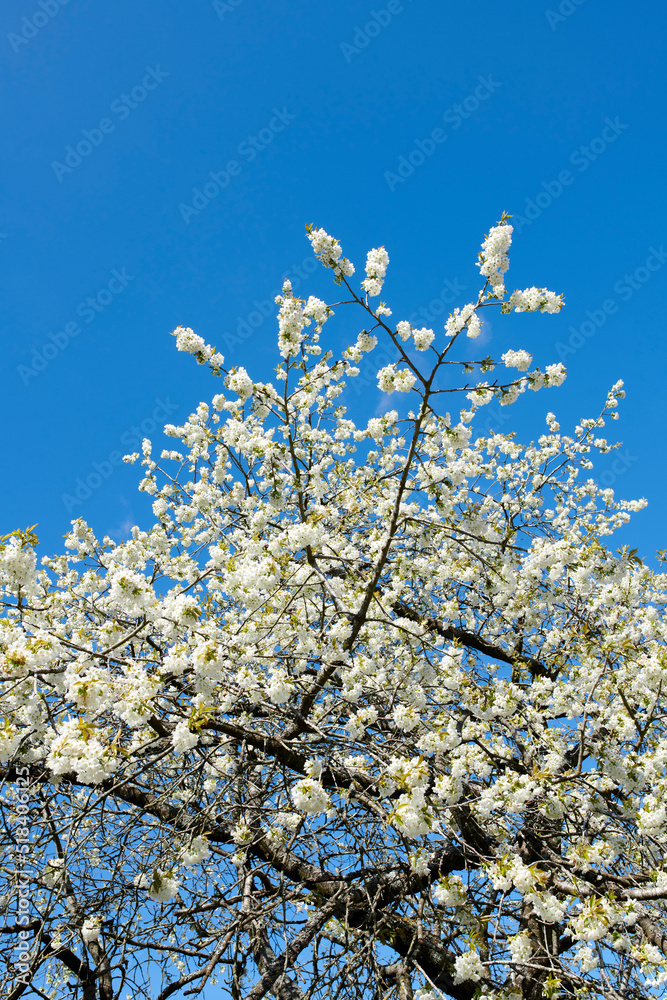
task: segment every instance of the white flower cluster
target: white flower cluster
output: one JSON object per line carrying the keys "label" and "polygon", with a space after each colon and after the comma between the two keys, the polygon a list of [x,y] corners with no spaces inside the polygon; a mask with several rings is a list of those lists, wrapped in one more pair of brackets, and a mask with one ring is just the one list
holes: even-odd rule
{"label": "white flower cluster", "polygon": [[407,733],[413,731],[419,724],[421,720],[419,712],[412,705],[398,705],[393,709],[392,717],[397,728],[402,731]]}
{"label": "white flower cluster", "polygon": [[467,901],[467,895],[460,876],[449,876],[440,880],[436,885],[434,889],[434,894],[438,904],[444,907],[451,907],[464,906]]}
{"label": "white flower cluster", "polygon": [[63,858],[56,857],[48,860],[45,869],[42,874],[42,879],[45,884],[50,887],[56,886],[62,881],[66,874],[66,866]]}
{"label": "white flower cluster", "polygon": [[19,588],[32,588],[35,580],[36,557],[33,549],[29,547],[22,547],[15,538],[11,538],[7,544],[0,547],[0,582],[12,593],[17,593]]}
{"label": "white flower cluster", "polygon": [[272,704],[283,704],[288,701],[292,692],[294,687],[294,683],[285,670],[281,668],[273,671],[267,684],[266,691]]}
{"label": "white flower cluster", "polygon": [[176,895],[181,884],[180,880],[174,877],[173,872],[166,872],[158,868],[154,872],[151,878],[145,875],[140,875],[135,878],[135,883],[138,888],[142,888],[147,890],[149,898],[156,902],[161,903],[167,902]]}
{"label": "white flower cluster", "polygon": [[367,727],[372,725],[377,721],[378,715],[377,709],[372,706],[368,706],[350,715],[347,725],[347,730],[351,739],[355,740],[361,738],[364,734]]}
{"label": "white flower cluster", "polygon": [[74,773],[81,782],[93,784],[101,782],[112,775],[118,766],[118,762],[109,749],[102,744],[96,737],[92,726],[87,726],[76,719],[69,719],[61,725],[59,734],[52,740],[46,763],[54,775]]}
{"label": "white flower cluster", "polygon": [[424,790],[416,788],[408,793],[400,796],[393,811],[392,818],[395,825],[406,838],[415,838],[429,833],[432,827],[432,820],[431,815],[426,804]]}
{"label": "white flower cluster", "polygon": [[330,806],[329,795],[319,781],[313,778],[304,778],[291,789],[291,797],[296,809],[310,815],[318,814],[326,811]]}
{"label": "white flower cluster", "polygon": [[502,360],[507,368],[515,368],[521,371],[526,371],[530,366],[532,362],[532,357],[527,351],[523,350],[513,351],[515,350],[508,350],[501,356]]}
{"label": "white flower cluster", "polygon": [[407,369],[396,370],[395,364],[391,364],[379,370],[377,374],[378,384],[379,389],[387,393],[391,393],[394,391],[407,392],[411,390],[416,381],[415,375]]}
{"label": "white flower cluster", "polygon": [[277,300],[280,304],[280,309],[278,315],[279,330],[278,339],[279,350],[283,358],[287,358],[298,353],[303,339],[303,332],[307,321],[305,316],[302,302],[292,296],[291,285],[287,280],[283,287],[283,296],[277,296]]}
{"label": "white flower cluster", "polygon": [[195,747],[199,741],[198,735],[190,730],[187,720],[181,720],[175,727],[172,733],[172,744],[175,751],[179,754],[185,753]]}
{"label": "white flower cluster", "polygon": [[560,900],[552,894],[547,892],[530,892],[525,895],[526,902],[531,903],[534,911],[540,920],[547,924],[559,923],[563,918],[567,909],[568,903]]}
{"label": "white flower cluster", "polygon": [[116,567],[109,571],[108,579],[109,583],[109,596],[114,605],[130,615],[138,615],[144,612],[155,600],[155,595],[150,584],[142,574],[124,567]]}
{"label": "white flower cluster", "polygon": [[586,947],[579,948],[576,953],[576,958],[580,965],[581,974],[585,974],[597,968],[599,964],[599,957],[590,946],[584,946]]}
{"label": "white flower cluster", "polygon": [[505,223],[501,224],[491,228],[482,245],[478,264],[481,274],[489,279],[495,298],[501,298],[505,295],[504,276],[509,266],[508,251],[512,241],[513,226]]}
{"label": "white flower cluster", "polygon": [[388,255],[384,247],[369,250],[365,267],[367,276],[362,283],[362,288],[371,298],[379,295],[382,289],[384,279],[389,261]]}
{"label": "white flower cluster", "polygon": [[520,893],[524,894],[532,890],[536,882],[537,874],[535,870],[525,864],[517,854],[494,865],[490,865],[488,869],[489,876],[496,891],[509,892],[514,885]]}
{"label": "white flower cluster", "polygon": [[25,734],[23,730],[6,723],[0,730],[0,763],[5,763],[13,758],[20,745]]}
{"label": "white flower cluster", "polygon": [[318,329],[320,329],[329,317],[333,315],[333,311],[329,308],[323,300],[311,295],[305,304],[303,311],[305,316],[314,320]]}
{"label": "white flower cluster", "polygon": [[335,277],[339,282],[343,277],[351,276],[354,272],[354,267],[350,261],[342,256],[342,250],[338,241],[326,233],[323,228],[308,232],[308,238],[316,255],[327,268],[333,268]]}
{"label": "white flower cluster", "polygon": [[101,918],[97,916],[86,918],[81,928],[81,934],[83,939],[86,944],[99,940],[101,925]]}
{"label": "white flower cluster", "polygon": [[214,372],[218,374],[224,363],[224,356],[215,352],[215,349],[206,344],[203,338],[195,334],[192,329],[179,326],[171,334],[176,337],[176,345],[178,350],[194,355],[199,364],[208,363]]}
{"label": "white flower cluster", "polygon": [[470,950],[456,957],[454,964],[455,970],[454,983],[457,984],[464,982],[478,982],[484,974],[484,967],[481,961],[479,954],[475,951]]}
{"label": "white flower cluster", "polygon": [[434,338],[434,333],[432,329],[422,328],[418,330],[416,328],[413,332],[414,342],[416,350],[421,351],[426,351],[431,344]]}
{"label": "white flower cluster", "polygon": [[180,856],[181,862],[186,866],[192,866],[209,857],[211,853],[208,843],[205,836],[199,835],[194,837],[189,845],[181,851]]}
{"label": "white flower cluster", "polygon": [[422,758],[393,758],[386,770],[383,783],[383,794],[391,795],[396,788],[402,788],[406,791],[398,798],[392,814],[392,821],[402,835],[408,838],[415,838],[431,831],[433,823],[433,816],[426,799],[425,790],[429,779],[428,766]]}
{"label": "white flower cluster", "polygon": [[374,349],[378,342],[377,337],[370,334],[365,330],[362,330],[357,338],[356,347],[362,352],[368,353]]}
{"label": "white flower cluster", "polygon": [[627,916],[621,907],[612,903],[605,897],[589,898],[580,904],[579,914],[570,920],[570,931],[575,938],[582,941],[595,941],[604,938],[615,924],[624,923]]}
{"label": "white flower cluster", "polygon": [[512,962],[519,965],[525,963],[531,956],[534,950],[529,934],[523,932],[509,939],[509,946]]}
{"label": "white flower cluster", "polygon": [[517,312],[532,312],[537,311],[549,313],[557,313],[563,308],[563,297],[543,288],[532,287],[527,289],[513,292],[507,304],[509,310],[513,309]]}
{"label": "white flower cluster", "polygon": [[225,386],[238,394],[238,395],[244,402],[252,395],[254,386],[252,380],[244,367],[239,367],[232,370],[225,380]]}
{"label": "white flower cluster", "polygon": [[537,372],[531,378],[530,384],[532,389],[536,391],[544,387],[558,387],[563,383],[567,375],[567,371],[562,361],[554,364],[546,366],[544,373]]}
{"label": "white flower cluster", "polygon": [[481,334],[481,322],[475,311],[475,306],[472,302],[460,309],[457,307],[447,320],[445,326],[446,335],[452,337],[456,335],[467,326],[467,336],[472,339],[476,339]]}

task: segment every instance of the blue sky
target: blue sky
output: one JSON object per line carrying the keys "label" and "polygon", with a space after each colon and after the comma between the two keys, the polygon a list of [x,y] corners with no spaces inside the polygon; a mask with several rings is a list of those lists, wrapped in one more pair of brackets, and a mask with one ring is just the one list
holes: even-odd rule
{"label": "blue sky", "polygon": [[[649,553],[663,545],[665,314],[667,228],[665,197],[664,7],[658,3],[585,0],[444,3],[433,0],[278,4],[269,0],[190,1],[5,0],[0,13],[0,66],[4,117],[0,222],[3,449],[0,533],[37,522],[44,553],[59,550],[71,517],[84,516],[98,533],[121,537],[131,523],[152,521],[145,499],[137,494],[138,467],[118,466],[118,457],[165,422],[179,422],[219,388],[216,379],[175,349],[169,330],[183,323],[263,381],[276,363],[276,324],[266,305],[288,271],[303,291],[334,299],[326,274],[308,274],[310,251],[303,228],[309,221],[338,237],[360,271],[368,248],[384,244],[392,258],[383,294],[398,320],[425,309],[418,323],[441,332],[448,310],[471,299],[479,284],[475,259],[483,235],[505,209],[517,217],[508,286],[545,285],[567,296],[562,315],[493,318],[484,353],[526,347],[541,366],[563,359],[570,373],[563,389],[521,399],[504,425],[526,440],[543,432],[545,411],[555,410],[564,429],[600,410],[608,387],[622,376],[629,395],[608,435],[625,441],[619,462],[606,458],[597,470],[624,497],[646,496],[651,503],[621,538]],[[342,310],[328,327],[339,345],[356,339],[356,317]],[[97,470],[100,484],[76,506],[64,499]],[[364,417],[382,401],[373,389],[349,399]]]}

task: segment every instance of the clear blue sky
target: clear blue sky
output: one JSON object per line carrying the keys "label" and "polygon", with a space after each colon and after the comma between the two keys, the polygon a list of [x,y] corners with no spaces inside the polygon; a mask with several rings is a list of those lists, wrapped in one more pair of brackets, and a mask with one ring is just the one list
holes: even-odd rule
{"label": "clear blue sky", "polygon": [[[625,441],[622,474],[611,471],[611,458],[598,469],[626,497],[646,495],[651,503],[623,538],[649,552],[667,543],[664,518],[667,233],[664,44],[667,14],[656,0],[563,0],[559,3],[420,0],[277,3],[273,0],[113,0],[4,0],[0,16],[3,140],[0,222],[3,448],[1,533],[37,522],[45,553],[59,549],[72,516],[84,516],[98,532],[121,537],[131,522],[149,523],[146,502],[135,492],[140,469],[113,465],[118,454],[134,449],[134,427],[182,421],[198,402],[219,390],[216,380],[175,349],[169,330],[186,324],[257,378],[267,380],[276,361],[276,326],[260,312],[288,270],[294,278],[310,255],[303,224],[312,222],[335,235],[361,270],[367,249],[384,244],[391,258],[385,297],[399,320],[424,307],[438,333],[451,306],[477,289],[476,253],[484,233],[505,210],[519,216],[508,286],[545,285],[567,296],[562,316],[517,316],[493,323],[484,353],[526,346],[541,366],[563,358],[570,372],[565,388],[519,401],[508,423],[525,439],[542,433],[544,412],[555,409],[564,427],[598,411],[612,382],[625,377],[628,397],[609,433]],[[61,499],[98,468],[111,473],[74,509]],[[344,345],[356,339],[357,325],[341,311],[329,328]],[[298,287],[327,297],[332,286],[318,273]],[[362,398],[367,410],[379,404],[373,390]]]}

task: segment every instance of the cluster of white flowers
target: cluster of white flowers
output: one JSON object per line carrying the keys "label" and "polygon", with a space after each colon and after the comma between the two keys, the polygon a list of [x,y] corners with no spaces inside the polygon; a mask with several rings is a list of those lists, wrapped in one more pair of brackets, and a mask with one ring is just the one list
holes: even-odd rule
{"label": "cluster of white flowers", "polygon": [[273,670],[266,688],[267,695],[273,704],[283,704],[288,701],[294,688],[294,684],[292,680],[284,669]]}
{"label": "cluster of white flowers", "polygon": [[397,372],[395,364],[391,364],[379,370],[377,374],[378,388],[387,393],[391,393],[394,391],[406,392],[410,391],[415,384],[416,380],[416,376],[408,369],[399,369]]}
{"label": "cluster of white flowers", "polygon": [[457,307],[447,320],[445,326],[446,335],[451,337],[455,336],[467,326],[467,336],[472,339],[477,338],[481,332],[481,322],[475,310],[475,306],[472,302],[460,309]]}
{"label": "cluster of white flowers", "polygon": [[488,874],[496,891],[509,892],[514,885],[520,893],[524,894],[532,890],[536,883],[538,875],[536,870],[526,865],[518,855],[513,855],[500,862],[488,866]]}
{"label": "cluster of white flowers", "polygon": [[537,311],[549,313],[557,313],[563,308],[563,296],[554,293],[544,288],[531,287],[522,291],[518,290],[512,293],[508,303],[509,309],[513,309],[517,312],[530,312]]}
{"label": "cluster of white flowers", "polygon": [[536,391],[544,387],[559,387],[564,381],[567,374],[566,368],[562,362],[559,362],[546,366],[544,373],[537,372],[530,378],[530,385],[532,389]]}
{"label": "cluster of white flowers", "polygon": [[413,789],[412,791],[399,797],[393,810],[392,819],[395,825],[406,838],[415,838],[429,833],[432,827],[432,820],[430,811],[426,803],[423,789]]}
{"label": "cluster of white flowers", "polygon": [[97,737],[93,727],[73,718],[61,724],[60,731],[52,740],[46,763],[54,775],[75,773],[79,781],[92,784],[99,783],[112,775],[118,766],[118,761],[108,747],[104,746]]}
{"label": "cluster of white flowers", "polygon": [[576,959],[580,966],[581,973],[585,974],[597,968],[599,964],[599,957],[590,946],[584,946],[586,947],[579,948],[576,953]]}
{"label": "cluster of white flowers", "polygon": [[284,359],[299,353],[307,320],[304,314],[303,304],[300,300],[293,297],[290,281],[285,281],[282,295],[276,297],[276,301],[280,306],[278,317],[279,328],[278,341],[279,350]]}
{"label": "cluster of white flowers", "polygon": [[208,363],[214,372],[218,373],[224,364],[224,356],[216,352],[215,349],[206,344],[203,338],[193,332],[191,328],[186,328],[179,326],[171,334],[176,337],[176,349],[193,355],[199,364]]}
{"label": "cluster of white flowers", "polygon": [[464,906],[467,901],[467,896],[465,888],[461,879],[459,876],[449,876],[440,880],[436,885],[434,891],[435,898],[440,905],[446,907],[453,907]]}
{"label": "cluster of white flowers", "polygon": [[574,938],[583,941],[595,941],[604,938],[614,924],[624,920],[624,912],[616,907],[607,899],[603,897],[587,899],[581,903],[578,915],[570,919],[570,930]]}
{"label": "cluster of white flowers", "polygon": [[356,344],[357,348],[362,352],[366,353],[372,351],[376,346],[378,342],[377,337],[373,336],[363,329],[358,336]]}
{"label": "cluster of white flowers", "polygon": [[317,327],[320,329],[333,312],[324,301],[315,296],[310,295],[304,306],[304,315],[314,320]]}
{"label": "cluster of white flowers", "polygon": [[66,867],[64,858],[56,857],[48,860],[45,869],[42,874],[42,879],[45,884],[50,887],[56,886],[62,881],[66,874]]}
{"label": "cluster of white flowers", "polygon": [[172,744],[175,751],[179,754],[186,753],[197,745],[199,741],[198,735],[190,730],[187,720],[182,720],[177,723],[172,733]]}
{"label": "cluster of white flowers", "polygon": [[304,778],[295,784],[291,791],[291,797],[296,809],[310,815],[318,814],[326,811],[330,806],[330,797],[320,782],[313,778]]}
{"label": "cluster of white flowers", "polygon": [[419,351],[426,351],[431,344],[434,338],[434,333],[432,329],[422,328],[418,330],[416,328],[413,332],[415,348]]}
{"label": "cluster of white flowers", "polygon": [[12,538],[6,545],[0,546],[0,583],[5,586],[10,593],[17,593],[20,588],[31,588],[34,584],[36,561],[35,551],[30,547],[22,547],[16,538]]}
{"label": "cluster of white flowers", "polygon": [[25,735],[24,731],[6,722],[4,726],[0,729],[0,763],[5,763],[13,758],[19,747]]}
{"label": "cluster of white flowers", "polygon": [[380,294],[389,261],[388,255],[384,247],[369,250],[365,267],[367,276],[362,283],[362,287],[369,297],[374,297]]}
{"label": "cluster of white flowers", "polygon": [[138,888],[146,889],[150,899],[156,902],[161,903],[167,902],[176,895],[182,882],[174,876],[173,872],[169,871],[165,872],[157,867],[151,877],[144,874],[136,877],[135,882]]}
{"label": "cluster of white flowers", "polygon": [[81,928],[81,934],[83,939],[86,944],[99,940],[101,927],[101,917],[97,916],[86,918]]}
{"label": "cluster of white flowers", "polygon": [[488,279],[495,297],[501,298],[505,295],[504,276],[509,266],[508,251],[512,241],[513,227],[505,222],[491,228],[482,245],[478,265],[481,274]]}
{"label": "cluster of white flowers", "polygon": [[150,584],[141,573],[121,567],[115,567],[110,570],[108,578],[109,586],[109,596],[114,605],[130,615],[137,615],[143,612],[155,602],[155,595]]}
{"label": "cluster of white flowers", "polygon": [[534,951],[530,935],[524,932],[510,938],[508,943],[511,956],[513,962],[520,965],[528,961]]}
{"label": "cluster of white flowers", "polygon": [[534,911],[540,920],[547,924],[553,924],[562,921],[568,906],[567,900],[560,900],[552,894],[547,892],[528,892],[525,897],[526,901],[531,903]]}
{"label": "cluster of white flowers", "polygon": [[372,725],[377,721],[378,715],[377,709],[372,706],[368,706],[359,710],[354,714],[350,715],[347,725],[347,730],[351,739],[358,739],[363,736],[367,728]]}
{"label": "cluster of white flowers", "polygon": [[244,367],[239,367],[232,370],[225,380],[225,386],[238,394],[242,400],[246,400],[253,394],[253,383]]}
{"label": "cluster of white flowers", "polygon": [[339,280],[343,277],[351,276],[354,272],[354,267],[348,259],[343,257],[339,241],[327,234],[321,227],[320,229],[308,232],[308,236],[313,250],[325,267],[334,269],[335,279]]}
{"label": "cluster of white flowers", "polygon": [[206,837],[201,835],[194,837],[188,846],[181,851],[180,856],[182,863],[186,866],[191,866],[195,865],[209,857],[211,853]]}
{"label": "cluster of white flowers", "polygon": [[513,351],[515,350],[508,350],[500,357],[507,368],[515,368],[521,371],[527,371],[533,361],[532,357],[527,351],[523,350]]}
{"label": "cluster of white flowers", "polygon": [[454,964],[455,969],[454,984],[465,982],[477,982],[484,976],[484,967],[477,951],[470,950],[456,957]]}
{"label": "cluster of white flowers", "polygon": [[420,714],[412,705],[398,705],[393,709],[392,717],[397,728],[402,731],[407,733],[412,731],[420,724]]}
{"label": "cluster of white flowers", "polygon": [[204,339],[200,336],[195,334],[192,329],[179,326],[174,330],[172,335],[176,336],[176,344],[177,350],[189,353],[194,355],[203,354],[206,346]]}

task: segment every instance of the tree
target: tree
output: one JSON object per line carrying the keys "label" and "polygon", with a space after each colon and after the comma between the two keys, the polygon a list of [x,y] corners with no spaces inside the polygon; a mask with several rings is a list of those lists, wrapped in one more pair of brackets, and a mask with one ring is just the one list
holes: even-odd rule
{"label": "tree", "polygon": [[[37,562],[31,529],[5,537],[0,559],[4,609],[0,639],[2,780],[5,996],[166,999],[204,992],[235,999],[432,998],[653,997],[667,980],[665,581],[625,548],[612,553],[603,542],[644,503],[619,501],[588,477],[593,455],[613,447],[597,435],[624,393],[618,382],[600,415],[563,436],[552,413],[540,440],[522,448],[511,434],[473,435],[475,412],[492,400],[511,405],[523,392],[561,384],[563,365],[531,370],[530,354],[510,348],[500,362],[456,360],[456,350],[480,333],[483,310],[558,312],[562,298],[540,287],[507,294],[504,285],[512,229],[505,215],[485,239],[478,261],[484,285],[475,301],[450,315],[443,334],[392,321],[379,296],[389,258],[383,247],[369,251],[361,296],[337,240],[309,228],[312,248],[343,290],[344,303],[362,311],[364,329],[338,359],[318,342],[334,307],[314,297],[298,300],[287,282],[277,298],[281,360],[274,385],[254,382],[243,368],[224,369],[224,359],[188,328],[176,329],[176,346],[224,378],[225,390],[167,433],[180,445],[156,461],[144,440],[142,490],[152,496],[156,525],[124,541],[98,540],[84,520],[73,521],[64,554]],[[383,393],[406,393],[411,412],[389,410],[356,426],[339,398],[381,336],[398,359],[376,373]],[[441,404],[463,394],[463,409],[453,417]]]}

